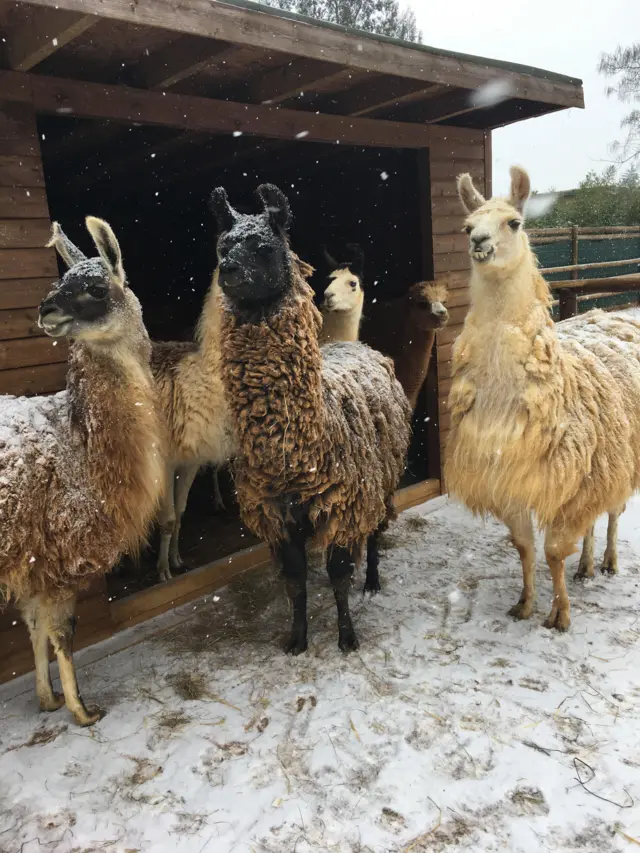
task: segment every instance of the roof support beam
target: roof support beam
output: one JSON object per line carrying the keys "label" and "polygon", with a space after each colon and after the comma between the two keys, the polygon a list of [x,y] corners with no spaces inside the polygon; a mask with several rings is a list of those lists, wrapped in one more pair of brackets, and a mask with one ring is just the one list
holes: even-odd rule
{"label": "roof support beam", "polygon": [[18,71],[28,71],[73,40],[81,35],[98,21],[96,16],[51,8],[39,9],[29,8],[26,18],[15,31],[9,33],[8,42],[8,57],[11,68]]}
{"label": "roof support beam", "polygon": [[527,67],[493,61],[489,63],[479,57],[447,55],[439,51],[415,48],[379,37],[361,36],[338,27],[323,26],[283,12],[268,13],[258,8],[249,8],[240,3],[215,2],[213,9],[210,0],[134,0],[27,0],[31,5],[83,13],[92,12],[101,17],[125,21],[135,25],[157,27],[194,36],[201,36],[286,53],[379,73],[472,89],[501,77],[509,82],[511,97],[521,98],[568,107],[584,107],[583,91],[578,81],[558,75],[551,79],[529,73]]}
{"label": "roof support beam", "polygon": [[249,84],[252,99],[259,103],[277,104],[299,95],[320,81],[326,82],[334,78],[339,78],[345,75],[346,69],[335,64],[317,60],[297,59],[283,66],[272,70],[259,76],[254,82]]}
{"label": "roof support beam", "polygon": [[355,116],[365,116],[424,100],[449,88],[438,84],[425,86],[416,81],[400,78],[386,78],[373,75],[372,79],[363,82],[345,91],[334,94],[326,102],[331,112]]}
{"label": "roof support beam", "polygon": [[[245,134],[270,138],[374,147],[409,148],[428,147],[432,141],[456,138],[462,141],[474,141],[483,135],[477,131],[435,127],[417,124],[312,113],[260,105],[243,104],[187,95],[154,92],[119,86],[109,86],[37,75],[29,75],[35,109],[39,113],[111,120],[125,124],[145,124],[221,133]],[[16,72],[5,72],[7,78]]]}
{"label": "roof support beam", "polygon": [[221,61],[226,53],[237,49],[227,43],[205,38],[199,39],[183,36],[165,48],[148,56],[142,57],[136,66],[135,75],[142,88],[158,90],[166,89],[198,73],[209,66],[215,61]]}

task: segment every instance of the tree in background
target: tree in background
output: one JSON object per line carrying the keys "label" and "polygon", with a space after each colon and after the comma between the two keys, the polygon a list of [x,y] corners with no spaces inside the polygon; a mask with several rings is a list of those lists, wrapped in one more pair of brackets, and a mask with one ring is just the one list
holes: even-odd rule
{"label": "tree in background", "polygon": [[314,18],[412,42],[421,42],[422,35],[417,26],[415,14],[411,9],[401,10],[399,0],[263,0],[269,5],[308,16]]}
{"label": "tree in background", "polygon": [[621,176],[617,178],[616,167],[612,164],[600,174],[590,171],[577,189],[569,194],[560,196],[552,210],[544,216],[527,220],[527,227],[610,226],[640,225],[640,173],[636,167],[630,166]]}
{"label": "tree in background", "polygon": [[[625,48],[619,47],[612,53],[602,55],[598,68],[599,72],[610,78],[616,78],[616,85],[610,86],[607,91],[608,96],[614,94],[624,103],[640,103],[640,41]],[[613,143],[612,152],[618,161],[624,163],[640,157],[640,109],[632,108],[628,115],[621,121],[621,127],[626,134],[626,140]]]}

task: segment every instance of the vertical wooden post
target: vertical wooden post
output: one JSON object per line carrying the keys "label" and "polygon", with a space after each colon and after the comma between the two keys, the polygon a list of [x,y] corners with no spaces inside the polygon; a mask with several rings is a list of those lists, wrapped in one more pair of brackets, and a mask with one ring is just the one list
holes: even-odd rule
{"label": "vertical wooden post", "polygon": [[[439,419],[439,389],[436,347],[434,346],[423,390],[418,401],[417,407],[419,428],[423,433],[425,441],[427,474],[428,478],[439,479],[441,470],[441,458]],[[419,192],[421,258],[421,275],[424,280],[432,280],[434,276],[434,262],[431,197],[430,154],[428,149],[417,150]]]}
{"label": "vertical wooden post", "polygon": [[[559,303],[559,312],[560,320],[564,320],[577,315],[578,311],[577,295],[576,290],[572,289],[560,290]],[[572,226],[571,231],[571,253],[572,257],[571,264],[579,264],[579,243],[578,238],[579,230],[577,226]],[[579,270],[571,270],[571,278],[578,281],[579,275]]]}

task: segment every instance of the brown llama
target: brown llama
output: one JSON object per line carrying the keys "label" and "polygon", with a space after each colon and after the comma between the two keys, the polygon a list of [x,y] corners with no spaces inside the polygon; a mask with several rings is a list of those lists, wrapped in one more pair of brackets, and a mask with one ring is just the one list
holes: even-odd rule
{"label": "brown llama", "polygon": [[437,331],[448,323],[449,315],[445,306],[448,296],[446,282],[434,282],[426,281],[412,285],[403,297],[377,302],[367,307],[366,317],[363,323],[361,335],[363,342],[393,358],[396,376],[414,410],[427,374]]}
{"label": "brown llama", "polygon": [[[42,711],[53,711],[66,704],[79,725],[92,725],[102,716],[99,708],[84,705],[78,690],[72,651],[76,592],[92,578],[107,573],[125,551],[135,552],[144,540],[157,506],[163,482],[163,425],[156,408],[156,392],[150,369],[151,348],[138,300],[127,285],[118,243],[107,222],[89,216],[85,222],[101,257],[87,259],[54,223],[52,244],[70,268],[40,305],[39,326],[52,338],[71,338],[66,390],[50,397],[2,397],[0,403],[0,584],[8,597],[14,598],[28,628],[35,657],[36,689]],[[48,642],[56,654],[64,698],[54,694],[49,671]]]}
{"label": "brown llama", "polygon": [[285,651],[298,655],[307,649],[307,542],[328,551],[327,570],[332,583],[338,612],[339,646],[345,653],[359,647],[349,611],[348,594],[354,567],[368,543],[368,559],[365,589],[379,589],[376,533],[394,513],[393,496],[404,467],[409,438],[411,410],[389,359],[359,343],[318,344],[322,318],[313,303],[313,292],[300,274],[290,250],[287,233],[291,216],[288,201],[278,188],[265,184],[257,190],[264,211],[257,215],[241,215],[230,206],[225,191],[219,187],[211,197],[220,230],[217,245],[223,313],[221,344],[224,382],[237,436],[236,484],[242,519],[250,530],[268,543],[281,564],[293,610],[292,631]]}

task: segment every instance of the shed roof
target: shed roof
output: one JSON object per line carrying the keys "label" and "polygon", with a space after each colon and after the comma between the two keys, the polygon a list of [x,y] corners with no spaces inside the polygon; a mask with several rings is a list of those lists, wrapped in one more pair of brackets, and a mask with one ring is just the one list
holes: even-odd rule
{"label": "shed roof", "polygon": [[[172,126],[180,130],[227,133],[236,127],[249,134],[295,138],[308,129],[324,127],[307,141],[329,141],[335,128],[341,140],[350,145],[370,133],[402,146],[431,126],[434,140],[443,127],[485,130],[561,109],[584,106],[582,84],[578,79],[518,64],[461,54],[365,32],[309,18],[245,0],[0,0],[0,28],[5,40],[4,68],[32,74],[37,109],[89,118],[103,118],[115,123],[135,120],[138,103],[149,124]],[[494,97],[478,98],[478,89],[489,83],[499,83]],[[86,135],[71,128],[69,144],[81,146]],[[274,133],[276,109],[285,132]],[[157,104],[158,93],[167,93],[167,105]],[[4,75],[8,85],[17,86],[16,75]],[[216,113],[217,125],[208,114],[207,99]],[[190,124],[188,114],[199,115],[197,124]],[[114,87],[124,87],[117,99]]]}

